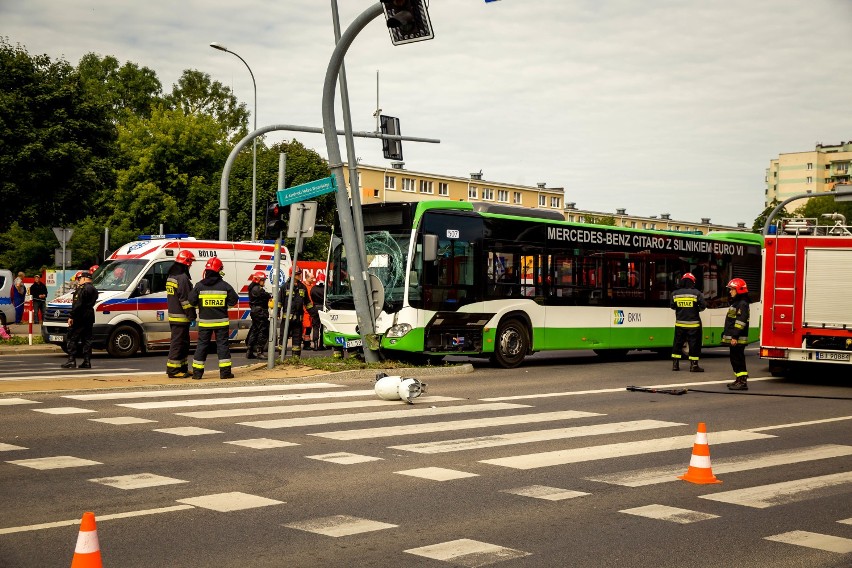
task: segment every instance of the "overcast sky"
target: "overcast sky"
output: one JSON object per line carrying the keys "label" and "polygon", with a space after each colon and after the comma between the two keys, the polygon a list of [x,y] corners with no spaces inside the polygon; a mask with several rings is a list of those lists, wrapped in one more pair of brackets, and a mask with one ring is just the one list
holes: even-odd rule
{"label": "overcast sky", "polygon": [[[619,207],[639,216],[667,213],[682,221],[710,217],[714,223],[752,222],[764,209],[765,169],[777,154],[813,150],[816,143],[833,144],[852,139],[852,79],[848,60],[852,49],[852,0],[500,0],[432,0],[430,10],[435,40],[392,47],[383,18],[375,19],[357,37],[345,60],[354,130],[374,131],[379,71],[379,102],[384,114],[400,117],[402,134],[441,139],[441,144],[403,143],[406,169],[464,177],[481,170],[484,180],[565,188],[566,198],[580,208],[612,213]],[[29,51],[77,63],[86,52],[108,55],[154,69],[167,93],[185,69],[198,69],[227,85],[253,111],[253,88],[247,69],[235,56],[208,47],[215,40],[239,54],[249,63],[257,81],[257,125],[286,124],[320,127],[322,86],[334,42],[330,1],[316,0],[168,0],[0,0],[0,34]],[[367,164],[386,165],[378,140],[357,138],[355,155]],[[342,29],[372,4],[367,0],[339,0]],[[267,136],[270,143],[291,137],[327,156],[322,135],[292,133]]]}

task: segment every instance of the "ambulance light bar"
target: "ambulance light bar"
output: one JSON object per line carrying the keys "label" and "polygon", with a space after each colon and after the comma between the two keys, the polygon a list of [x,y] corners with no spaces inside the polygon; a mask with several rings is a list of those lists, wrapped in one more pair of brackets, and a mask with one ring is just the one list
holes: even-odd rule
{"label": "ambulance light bar", "polygon": [[139,235],[136,239],[141,241],[148,240],[173,239],[185,239],[190,238],[188,234],[184,234],[174,234],[152,235]]}

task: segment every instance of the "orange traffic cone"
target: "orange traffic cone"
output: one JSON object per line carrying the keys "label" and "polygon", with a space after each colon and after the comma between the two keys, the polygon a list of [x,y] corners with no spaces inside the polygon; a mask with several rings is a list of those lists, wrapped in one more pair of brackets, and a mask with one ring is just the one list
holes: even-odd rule
{"label": "orange traffic cone", "polygon": [[712,473],[706,427],[705,423],[699,423],[697,431],[692,454],[688,470],[684,475],[677,477],[689,482],[699,484],[711,484],[722,483],[722,481],[716,478]]}
{"label": "orange traffic cone", "polygon": [[94,512],[85,512],[83,515],[71,568],[103,568],[101,557]]}

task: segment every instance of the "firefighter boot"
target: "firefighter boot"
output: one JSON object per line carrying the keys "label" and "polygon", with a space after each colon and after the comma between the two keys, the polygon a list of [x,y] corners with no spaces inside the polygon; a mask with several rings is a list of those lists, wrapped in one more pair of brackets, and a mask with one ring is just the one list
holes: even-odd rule
{"label": "firefighter boot", "polygon": [[727,388],[731,390],[739,390],[746,391],[748,390],[747,381],[747,375],[742,377],[737,377],[735,381],[732,383],[727,384]]}
{"label": "firefighter boot", "polygon": [[75,368],[77,367],[76,360],[74,356],[69,355],[68,359],[65,363],[61,365],[61,368],[69,369],[70,368]]}
{"label": "firefighter boot", "polygon": [[704,372],[704,369],[699,366],[697,360],[692,360],[694,361],[690,361],[690,367],[689,372]]}
{"label": "firefighter boot", "polygon": [[672,371],[679,371],[679,359],[673,359],[672,362]]}
{"label": "firefighter boot", "polygon": [[192,375],[192,379],[197,380],[202,380],[203,376],[203,370],[193,369]]}
{"label": "firefighter boot", "polygon": [[91,361],[89,356],[84,356],[83,363],[78,367],[80,368],[87,369],[91,369]]}

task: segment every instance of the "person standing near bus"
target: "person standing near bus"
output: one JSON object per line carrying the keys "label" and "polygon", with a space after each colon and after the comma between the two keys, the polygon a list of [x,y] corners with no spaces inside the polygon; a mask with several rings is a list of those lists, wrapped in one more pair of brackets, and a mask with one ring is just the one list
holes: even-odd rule
{"label": "person standing near bus", "polygon": [[232,286],[223,280],[223,262],[217,257],[211,257],[206,264],[203,279],[195,285],[189,297],[190,304],[198,309],[198,337],[197,346],[193,359],[193,369],[192,378],[200,381],[203,377],[208,347],[215,333],[220,379],[234,378],[229,345],[229,308],[237,305],[239,298]]}
{"label": "person standing near bus", "polygon": [[702,326],[700,316],[700,312],[706,308],[705,300],[703,294],[695,288],[696,278],[692,273],[685,273],[681,280],[681,287],[673,292],[670,303],[670,308],[675,310],[675,328],[674,339],[671,356],[673,360],[672,371],[679,371],[679,364],[682,354],[684,341],[688,344],[689,350],[690,372],[701,372],[705,370],[698,365],[701,352],[702,340]]}
{"label": "person standing near bus", "polygon": [[30,286],[29,293],[32,297],[33,313],[33,323],[38,324],[43,321],[47,295],[47,289],[45,285],[41,280],[41,275],[37,273],[34,276],[34,283]]}
{"label": "person standing near bus", "polygon": [[188,358],[190,343],[190,336],[189,332],[192,321],[196,319],[196,309],[190,304],[189,296],[193,288],[189,273],[190,268],[195,259],[193,253],[188,250],[182,250],[177,255],[173,264],[169,270],[166,283],[168,318],[171,333],[170,340],[170,348],[167,363],[167,377],[172,378],[185,378],[189,377]]}
{"label": "person standing near bus", "polygon": [[283,336],[285,322],[289,321],[288,335],[290,336],[292,344],[292,357],[301,357],[302,346],[303,320],[305,310],[311,310],[313,306],[307,288],[302,282],[302,268],[296,267],[293,271],[293,295],[289,313],[286,313],[288,302],[290,285],[289,281],[282,287],[279,293],[279,301],[285,316],[281,320],[281,335],[280,339],[283,343],[282,352],[286,352],[286,344],[287,338]]}
{"label": "person standing near bus", "polygon": [[67,339],[68,353],[68,360],[60,367],[65,368],[77,368],[76,357],[82,351],[83,361],[79,368],[91,369],[92,337],[92,331],[95,320],[95,312],[94,307],[98,297],[98,292],[91,282],[91,274],[87,272],[80,272],[77,278],[78,283],[73,295],[72,305],[68,320],[69,335]]}
{"label": "person standing near bus", "polygon": [[251,326],[246,339],[247,350],[246,359],[263,358],[267,347],[269,331],[269,301],[273,296],[265,290],[264,286],[267,278],[264,272],[257,271],[251,277],[252,281],[248,288],[248,293],[250,310]]}
{"label": "person standing near bus", "polygon": [[742,278],[735,278],[726,284],[732,299],[726,316],[722,338],[722,342],[730,344],[730,361],[735,377],[735,381],[726,385],[729,390],[748,390],[747,382],[748,374],[744,352],[748,339],[750,312],[747,284]]}

